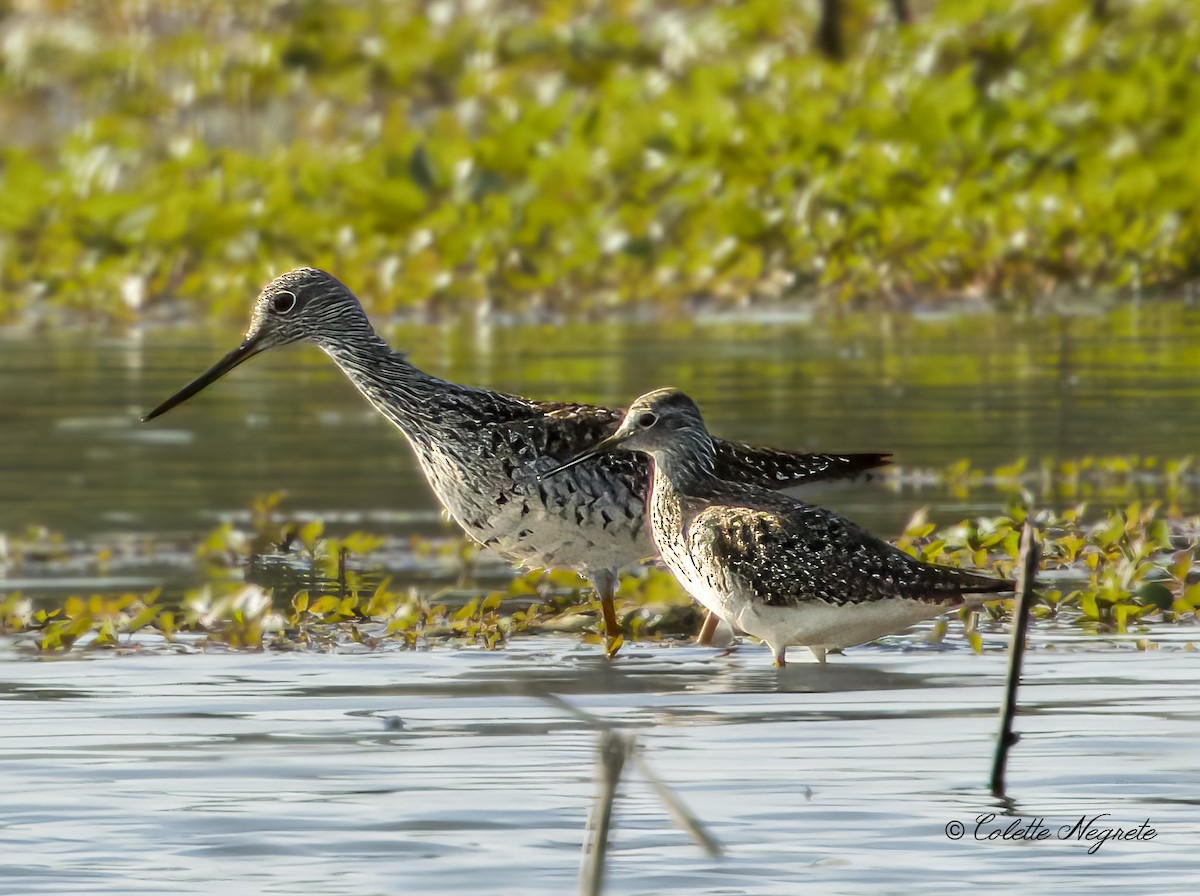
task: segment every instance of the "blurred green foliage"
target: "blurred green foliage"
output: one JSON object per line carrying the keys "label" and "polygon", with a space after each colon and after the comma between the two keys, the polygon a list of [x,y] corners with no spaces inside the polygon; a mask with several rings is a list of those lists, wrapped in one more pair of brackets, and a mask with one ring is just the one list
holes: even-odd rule
{"label": "blurred green foliage", "polygon": [[1200,245],[1200,77],[1200,27],[1192,5],[1162,0],[1110,3],[1103,18],[1075,0],[960,0],[932,3],[910,27],[897,28],[883,4],[856,0],[854,48],[844,64],[831,63],[812,49],[813,3],[777,0],[716,4],[687,0],[298,0],[75,3],[63,0],[0,4],[0,321],[60,312],[103,318],[238,316],[267,274],[302,263],[341,273],[381,311],[410,305],[591,308],[703,300],[724,303],[815,296],[827,302],[895,304],[976,296],[1030,302],[1056,289],[1094,290],[1168,286],[1196,277]]}
{"label": "blurred green foliage", "polygon": [[[116,593],[35,600],[16,591],[0,592],[0,635],[43,653],[82,647],[144,649],[183,638],[185,645],[240,649],[377,649],[392,645],[413,648],[444,643],[496,649],[515,636],[572,635],[600,647],[600,610],[593,591],[574,572],[536,570],[516,575],[498,587],[486,587],[471,577],[473,547],[461,539],[438,545],[413,539],[412,553],[437,553],[460,572],[454,587],[400,584],[381,574],[377,552],[387,540],[357,532],[341,538],[326,537],[319,520],[295,527],[277,513],[278,495],[256,500],[251,532],[220,525],[196,549],[197,562],[211,573],[208,583],[171,599],[157,589],[146,594]],[[1027,521],[1037,529],[1043,550],[1034,617],[1042,624],[1102,636],[1136,634],[1152,638],[1160,624],[1194,629],[1200,617],[1200,571],[1196,567],[1200,519],[1158,502],[1140,502],[1098,511],[1083,503],[1060,512],[1037,508],[1017,489],[1002,515],[969,519],[941,529],[918,510],[894,544],[924,561],[1014,576],[1021,530]],[[676,581],[663,569],[643,568],[622,574],[616,606],[625,642],[659,642],[689,638],[699,629],[703,615]],[[2,545],[0,571],[65,561],[63,538],[32,528]],[[1002,598],[986,603],[986,616],[993,622],[1010,618],[1013,600]],[[274,573],[264,579],[261,549],[275,561]],[[249,565],[244,584],[221,572]],[[966,636],[976,651],[982,648],[981,634],[971,625]],[[296,579],[278,573],[280,563],[307,573]],[[946,627],[937,626],[931,637],[940,639]],[[281,532],[287,547],[274,542]]]}

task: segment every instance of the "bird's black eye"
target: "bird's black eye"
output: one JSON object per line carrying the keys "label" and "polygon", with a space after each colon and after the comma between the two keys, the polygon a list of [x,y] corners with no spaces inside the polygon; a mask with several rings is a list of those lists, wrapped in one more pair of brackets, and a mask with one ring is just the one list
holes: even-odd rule
{"label": "bird's black eye", "polygon": [[638,418],[637,422],[638,428],[647,429],[653,426],[657,421],[657,415],[648,412],[643,414]]}
{"label": "bird's black eye", "polygon": [[290,292],[281,292],[272,297],[271,302],[271,308],[273,312],[280,314],[285,314],[291,311],[294,307],[296,303],[296,296]]}

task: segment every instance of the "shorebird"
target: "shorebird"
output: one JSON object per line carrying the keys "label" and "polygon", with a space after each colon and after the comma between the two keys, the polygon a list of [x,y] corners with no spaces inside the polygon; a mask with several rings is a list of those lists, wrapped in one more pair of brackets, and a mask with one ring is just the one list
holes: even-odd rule
{"label": "shorebird", "polygon": [[[276,278],[257,296],[248,330],[239,346],[141,419],[149,421],[184,402],[251,357],[272,348],[299,342],[316,343],[338,366],[364,397],[408,439],[428,483],[447,512],[473,540],[510,560],[529,567],[572,569],[589,579],[600,597],[607,638],[615,645],[620,631],[612,601],[621,569],[655,554],[645,523],[650,463],[639,455],[610,455],[588,463],[547,485],[536,477],[612,433],[622,418],[621,410],[572,403],[541,401],[448,382],[420,370],[377,335],[354,294],[330,274],[304,267]],[[714,473],[740,483],[754,481],[770,488],[787,488],[814,480],[852,477],[888,462],[886,454],[805,454],[719,441],[712,443]]]}
{"label": "shorebird", "polygon": [[544,481],[620,449],[642,453],[653,459],[652,489],[648,503],[653,539],[664,561],[686,590],[725,622],[769,644],[776,666],[783,666],[788,645],[808,646],[822,663],[828,651],[862,644],[970,602],[982,602],[980,595],[1013,590],[1012,583],[955,568],[921,562],[833,512],[749,482],[733,483],[719,478],[718,444],[709,434],[695,401],[676,389],[660,389],[637,398],[614,434],[541,477]]}

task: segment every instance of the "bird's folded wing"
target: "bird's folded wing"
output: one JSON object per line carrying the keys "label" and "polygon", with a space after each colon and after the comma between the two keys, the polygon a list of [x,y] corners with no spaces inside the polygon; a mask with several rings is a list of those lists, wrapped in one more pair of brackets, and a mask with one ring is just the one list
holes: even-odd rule
{"label": "bird's folded wing", "polygon": [[746,590],[766,605],[785,606],[816,600],[838,605],[892,598],[928,599],[943,596],[952,601],[964,592],[1005,590],[1007,583],[953,568],[925,564],[824,508],[798,503],[767,509],[715,504],[696,514],[689,524],[689,548],[696,554],[707,554],[722,570],[728,586]]}
{"label": "bird's folded wing", "polygon": [[833,454],[799,452],[714,440],[717,453],[716,476],[724,481],[737,483],[746,482],[777,489],[783,489],[809,482],[828,480],[856,478],[869,471],[889,464],[891,455],[883,453]]}

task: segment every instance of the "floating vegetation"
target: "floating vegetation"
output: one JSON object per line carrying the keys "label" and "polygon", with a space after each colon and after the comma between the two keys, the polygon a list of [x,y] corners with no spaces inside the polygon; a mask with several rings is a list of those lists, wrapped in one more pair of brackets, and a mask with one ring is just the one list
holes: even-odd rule
{"label": "floating vegetation", "polygon": [[[40,652],[56,652],[79,648],[112,648],[140,650],[153,645],[180,643],[187,648],[270,649],[377,649],[387,644],[415,649],[434,642],[495,649],[513,636],[543,633],[577,633],[598,645],[602,639],[594,631],[599,614],[598,602],[581,594],[574,574],[535,572],[514,578],[507,588],[479,594],[455,590],[424,593],[415,588],[393,588],[386,580],[370,591],[339,594],[298,591],[281,603],[278,594],[256,585],[209,585],[186,592],[179,601],[164,601],[161,591],[69,598],[58,604],[43,607],[22,593],[0,594],[0,634],[17,635],[19,643],[32,643]],[[644,642],[689,635],[699,627],[700,615],[665,572],[650,570],[623,578],[638,596],[622,604],[628,636]],[[643,599],[646,592],[657,595],[653,603]]]}
{"label": "floating vegetation", "polygon": [[[586,581],[567,571],[533,571],[513,576],[506,566],[464,540],[386,537],[359,532],[332,535],[321,520],[294,518],[282,510],[282,494],[256,499],[242,529],[230,522],[220,524],[190,550],[193,566],[207,584],[171,592],[163,588],[52,598],[3,591],[5,579],[46,569],[104,569],[156,553],[151,539],[126,538],[119,547],[78,545],[37,526],[0,539],[0,632],[47,653],[84,648],[142,649],[151,644],[178,644],[187,649],[344,649],[417,648],[438,642],[495,649],[514,637],[548,633],[571,634],[598,645],[599,605]],[[969,487],[1007,482],[1013,487],[1005,513],[940,527],[919,510],[895,544],[921,559],[1013,576],[1022,525],[1032,523],[1043,543],[1034,620],[1097,635],[1149,632],[1149,623],[1195,625],[1200,604],[1200,517],[1183,514],[1171,503],[1134,501],[1107,509],[1082,503],[1059,510],[1037,508],[1027,486],[1044,483],[1056,497],[1084,487],[1145,475],[1172,482],[1167,491],[1196,485],[1191,462],[1128,458],[1031,465],[1021,462],[986,473],[962,463],[939,475]],[[622,574],[617,605],[625,640],[641,642],[689,638],[700,628],[702,613],[667,572],[651,567]],[[999,599],[986,605],[990,622],[1006,622],[1012,601]],[[895,477],[906,487],[917,477],[902,469]],[[969,626],[967,638],[981,650],[981,634]]]}
{"label": "floating vegetation", "polygon": [[1096,4],[971,0],[923,5],[914,23],[898,29],[887,14],[854,16],[844,64],[827,61],[814,47],[815,6],[762,0],[717,4],[664,0],[636,3],[506,0],[382,3],[371,0],[75,4],[44,0],[6,7],[1,19],[0,116],[9,138],[0,152],[0,320],[123,319],[236,316],[267,275],[306,261],[346,274],[377,312],[406,307],[596,308],[695,301],[729,304],[808,298],[890,306],[981,297],[1033,301],[1059,289],[1132,291],[1191,282],[1200,258],[1200,132],[1191,123],[1200,98],[1200,24],[1186,6],[1165,0]]}
{"label": "floating vegetation", "polygon": [[[1152,617],[1164,622],[1196,622],[1196,608],[1200,601],[1200,568],[1192,575],[1200,525],[1200,518],[1164,513],[1160,504],[1135,504],[1096,515],[1089,523],[1084,504],[1058,514],[1049,510],[1032,511],[1015,501],[1004,515],[965,522],[940,530],[919,512],[896,544],[927,561],[994,569],[1011,576],[1018,553],[1021,526],[1028,520],[1040,533],[1043,552],[1037,605],[1032,610],[1035,619],[1065,618],[1082,629],[1096,633],[1128,632],[1130,624]],[[1012,601],[989,602],[992,618],[1001,618]]]}
{"label": "floating vegetation", "polygon": [[1134,496],[1158,496],[1170,503],[1200,504],[1200,469],[1190,455],[1177,460],[1138,455],[1113,456],[1091,456],[1065,460],[1045,459],[1035,464],[1023,459],[988,470],[975,467],[967,460],[961,460],[943,469],[913,469],[895,466],[880,474],[895,491],[918,490],[931,486],[946,487],[956,498],[966,498],[973,490],[986,489],[1025,493],[1031,501],[1035,497],[1060,503],[1078,501],[1122,502]]}
{"label": "floating vegetation", "polygon": [[[321,520],[296,521],[279,511],[281,493],[255,499],[249,515],[250,530],[222,522],[194,547],[195,564],[210,582],[168,601],[160,588],[141,593],[97,594],[51,602],[0,590],[0,632],[30,637],[40,652],[58,652],[78,647],[143,649],[148,634],[193,648],[284,649],[329,649],[356,644],[371,650],[386,642],[413,648],[434,641],[495,648],[514,635],[547,632],[578,634],[598,644],[601,638],[592,632],[601,610],[585,580],[567,571],[535,571],[507,577],[501,588],[484,590],[474,574],[478,549],[461,538],[432,541],[416,537],[405,539],[404,552],[429,562],[419,567],[427,576],[437,569],[455,585],[424,589],[394,586],[379,562],[382,551],[397,552],[394,540],[358,532],[326,537]],[[650,569],[624,575],[621,587],[637,596],[624,607],[627,637],[650,641],[693,632],[701,616],[667,573]],[[107,547],[94,552],[37,526],[0,542],[0,576],[56,564],[100,566],[112,553]]]}

